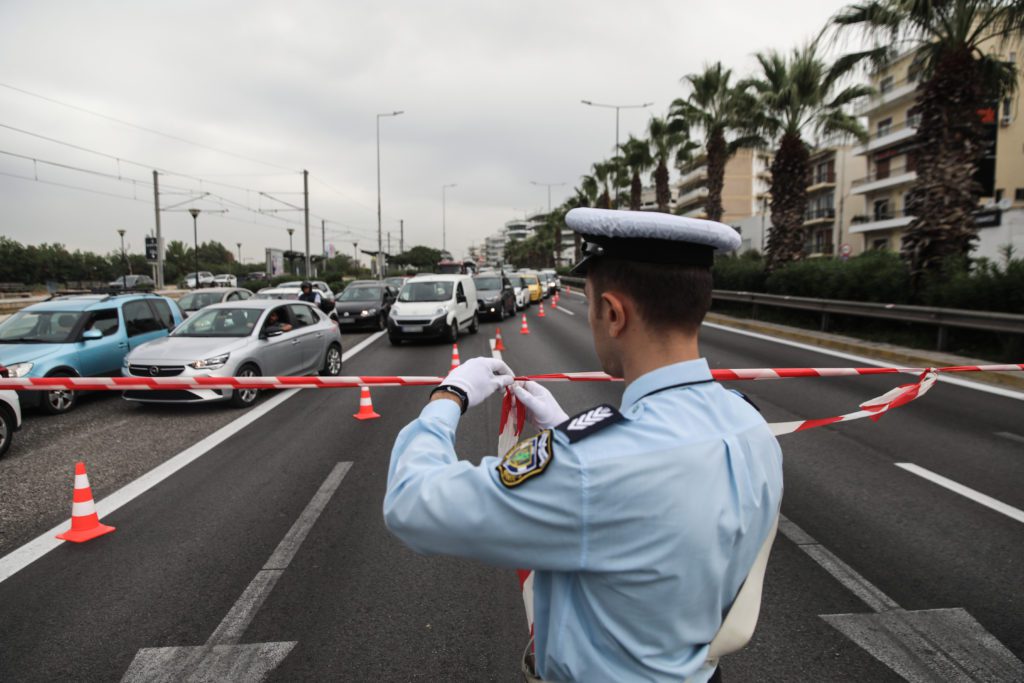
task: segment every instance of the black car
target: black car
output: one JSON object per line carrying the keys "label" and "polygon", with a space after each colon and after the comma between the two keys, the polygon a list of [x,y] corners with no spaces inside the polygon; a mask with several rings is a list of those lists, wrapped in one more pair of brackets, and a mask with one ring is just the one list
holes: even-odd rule
{"label": "black car", "polygon": [[495,273],[478,275],[473,278],[477,290],[478,308],[478,318],[490,317],[500,321],[515,314],[517,309],[514,289],[508,277]]}
{"label": "black car", "polygon": [[365,280],[352,282],[335,298],[335,313],[339,326],[343,332],[346,328],[369,327],[378,330],[385,329],[391,306],[397,297],[397,292],[392,286],[376,281]]}
{"label": "black car", "polygon": [[155,287],[155,283],[152,278],[146,275],[125,275],[109,282],[107,286],[111,291],[153,291]]}

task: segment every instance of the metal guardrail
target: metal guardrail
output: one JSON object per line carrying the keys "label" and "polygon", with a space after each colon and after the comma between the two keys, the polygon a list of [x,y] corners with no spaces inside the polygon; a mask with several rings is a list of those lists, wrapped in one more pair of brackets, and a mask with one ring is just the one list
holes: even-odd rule
{"label": "metal guardrail", "polygon": [[[1024,315],[997,312],[921,306],[825,299],[716,289],[712,294],[713,300],[745,303],[753,305],[753,317],[757,317],[758,308],[762,306],[794,309],[815,312],[821,315],[821,331],[827,332],[830,325],[830,316],[834,314],[932,325],[937,327],[936,349],[943,352],[948,342],[948,328],[962,328],[1024,335]],[[563,276],[560,281],[573,286],[583,287],[584,279]]]}
{"label": "metal guardrail", "polygon": [[996,312],[894,304],[825,299],[721,290],[713,290],[713,299],[752,304],[755,318],[759,306],[787,308],[821,313],[821,331],[828,331],[831,314],[891,320],[936,326],[938,330],[936,348],[940,351],[945,350],[949,328],[962,328],[1014,334],[1024,334],[1024,315]]}

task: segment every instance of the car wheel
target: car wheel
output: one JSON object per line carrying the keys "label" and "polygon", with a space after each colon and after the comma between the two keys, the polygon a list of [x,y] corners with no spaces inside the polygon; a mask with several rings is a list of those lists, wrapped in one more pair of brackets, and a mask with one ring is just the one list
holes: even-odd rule
{"label": "car wheel", "polygon": [[324,366],[320,373],[323,376],[337,376],[341,373],[342,365],[342,353],[340,347],[336,344],[332,344],[327,351]]}
{"label": "car wheel", "polygon": [[448,336],[447,341],[453,343],[457,342],[459,333],[457,317],[452,322],[448,327]]}
{"label": "car wheel", "polygon": [[[77,401],[77,392],[72,390],[62,389],[48,391],[44,393],[41,405],[44,412],[51,415],[58,415],[66,413],[74,407]],[[67,373],[56,373],[48,376],[53,377],[70,377],[71,375]]]}
{"label": "car wheel", "polygon": [[[255,389],[243,389],[239,390],[234,390],[230,402],[233,407],[240,408],[247,408],[254,404],[258,398],[259,390]],[[235,377],[253,377],[258,376],[258,369],[253,364],[246,364],[239,369],[236,373]]]}
{"label": "car wheel", "polygon": [[389,341],[391,345],[396,346],[400,346],[402,342],[403,341],[399,338],[391,335],[389,335]]}
{"label": "car wheel", "polygon": [[377,331],[383,331],[386,327],[386,315],[383,313],[381,313],[378,318],[377,326],[376,327]]}
{"label": "car wheel", "polygon": [[470,334],[476,334],[479,330],[479,322],[478,315],[474,314],[469,330]]}
{"label": "car wheel", "polygon": [[15,422],[13,414],[6,408],[0,406],[0,458],[9,450],[15,428]]}

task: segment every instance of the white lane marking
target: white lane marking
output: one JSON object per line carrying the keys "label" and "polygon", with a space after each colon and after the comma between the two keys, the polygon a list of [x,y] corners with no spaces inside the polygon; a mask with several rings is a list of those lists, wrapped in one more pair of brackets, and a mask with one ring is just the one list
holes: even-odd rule
{"label": "white lane marking", "polygon": [[237,644],[258,610],[269,595],[279,577],[287,567],[351,467],[352,462],[338,462],[259,572],[230,610],[209,639],[207,645]]}
{"label": "white lane marking", "polygon": [[566,308],[558,306],[557,305],[554,309],[562,312],[571,315],[569,316],[573,316],[576,314]]}
{"label": "white lane marking", "polygon": [[809,535],[801,528],[784,516],[780,514],[779,531],[809,556],[829,574],[876,612],[880,612],[900,608],[898,604],[856,571]]}
{"label": "white lane marking", "polygon": [[240,640],[291,561],[351,467],[352,462],[338,462],[262,568],[256,575],[203,646],[150,648],[139,649],[121,682],[196,680],[220,680],[263,681],[292,650],[296,642],[267,643],[239,645]]}
{"label": "white lane marking", "polygon": [[1024,443],[1024,436],[1009,432],[995,432],[995,435],[1013,441],[1020,443]]}
{"label": "white lane marking", "polygon": [[936,484],[961,495],[1024,524],[1024,510],[1019,509],[959,483],[912,463],[895,463],[896,466],[919,476]]}
{"label": "white lane marking", "polygon": [[[892,363],[792,341],[759,333],[747,331],[705,321],[702,325],[713,329],[720,330],[805,350],[860,363],[880,367],[890,367]],[[1024,400],[1024,392],[979,383],[961,379],[944,374],[939,374],[939,381],[987,393],[1018,400]]]}
{"label": "white lane marking", "polygon": [[496,339],[489,339],[489,344],[491,349],[491,353],[492,357],[500,361],[503,360],[501,352],[496,349]]}
{"label": "white lane marking", "polygon": [[[299,389],[283,390],[251,409],[243,415],[124,486],[96,503],[96,511],[102,517],[108,515],[158,484],[228,439],[295,395]],[[70,518],[0,558],[0,583],[63,543],[56,535],[65,531],[70,525]],[[342,361],[347,361],[386,333],[382,331],[376,333],[343,354]]]}

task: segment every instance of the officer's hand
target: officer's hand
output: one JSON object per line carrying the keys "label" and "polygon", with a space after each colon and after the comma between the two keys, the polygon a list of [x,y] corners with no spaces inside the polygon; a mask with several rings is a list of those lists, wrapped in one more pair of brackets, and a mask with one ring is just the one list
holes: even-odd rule
{"label": "officer's hand", "polygon": [[464,391],[468,398],[470,408],[476,406],[493,393],[511,384],[514,378],[512,370],[503,362],[493,358],[477,357],[469,360],[462,364],[450,373],[441,384],[455,386]]}
{"label": "officer's hand", "polygon": [[562,423],[569,417],[559,405],[549,390],[534,381],[527,381],[521,386],[516,384],[512,389],[517,399],[524,404],[528,410],[530,421],[540,429],[548,429]]}

